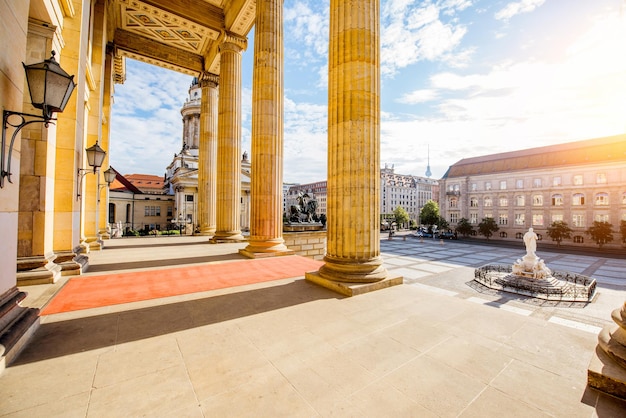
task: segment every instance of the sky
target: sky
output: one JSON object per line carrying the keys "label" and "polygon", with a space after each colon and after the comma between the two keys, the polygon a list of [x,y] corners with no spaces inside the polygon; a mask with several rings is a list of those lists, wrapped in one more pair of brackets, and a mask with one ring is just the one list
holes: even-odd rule
{"label": "sky", "polygon": [[[397,174],[424,176],[429,161],[433,178],[441,179],[450,165],[464,158],[626,133],[626,0],[381,0],[380,34],[381,38],[381,166],[393,166]],[[284,183],[306,183],[327,180],[327,66],[329,19],[329,0],[285,0],[284,5]],[[162,175],[182,145],[182,121],[180,113],[193,77],[132,60],[126,59],[126,83],[116,85],[112,116],[110,146],[111,165],[122,174],[136,173]],[[254,29],[242,58],[242,150],[251,154],[251,108]]]}

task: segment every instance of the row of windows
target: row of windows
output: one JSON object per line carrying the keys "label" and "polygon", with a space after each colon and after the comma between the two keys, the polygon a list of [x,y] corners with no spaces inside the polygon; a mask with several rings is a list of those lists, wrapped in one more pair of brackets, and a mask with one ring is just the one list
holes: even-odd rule
{"label": "row of windows", "polygon": [[[575,227],[585,227],[586,214],[572,214],[572,225]],[[545,218],[543,214],[532,214],[532,226],[547,226],[545,223]],[[522,213],[518,213],[514,215],[514,225],[517,226],[522,227],[526,225],[526,214]],[[508,225],[508,214],[500,213],[495,219],[499,225],[504,226]],[[610,222],[610,218],[608,214],[596,214],[593,220],[600,222]],[[469,222],[474,225],[479,224],[478,213],[469,213]],[[450,223],[454,225],[459,222],[459,213],[450,213]],[[563,214],[553,214],[551,217],[551,222],[564,221]],[[493,218],[492,214],[485,214],[484,218]]]}
{"label": "row of windows", "polygon": [[[594,198],[594,204],[600,206],[605,206],[609,205],[609,194],[604,192],[596,194]],[[585,205],[585,195],[582,193],[577,193],[572,196],[572,205],[576,206]],[[561,194],[553,194],[550,199],[550,204],[553,206],[562,206],[564,202],[563,195]],[[532,206],[543,206],[544,202],[544,195],[534,195],[532,198]],[[515,206],[525,206],[526,202],[526,197],[522,195],[515,196]],[[509,206],[509,201],[508,197],[499,197],[498,202],[499,206],[504,207]],[[483,206],[488,207],[494,206],[492,197],[485,197],[483,200]],[[457,208],[459,204],[459,200],[456,198],[451,198],[449,201],[449,208]],[[479,199],[473,196],[470,200],[470,207],[479,207]],[[621,203],[626,205],[626,192],[622,196]]]}
{"label": "row of windows", "polygon": [[[572,175],[572,184],[577,186],[584,184],[584,177],[582,174]],[[607,178],[606,173],[596,173],[596,184],[607,184]],[[532,187],[538,188],[539,187],[543,187],[543,182],[542,178],[534,178],[532,181]],[[554,176],[552,179],[552,186],[562,186],[562,176]],[[515,187],[520,189],[525,187],[525,179],[517,179],[515,182]],[[507,180],[501,180],[499,183],[499,190],[506,190],[508,185]],[[447,186],[449,191],[460,191],[460,186],[457,184]],[[492,190],[492,182],[485,182],[484,185],[485,190]],[[471,191],[478,191],[478,183],[471,183]]]}

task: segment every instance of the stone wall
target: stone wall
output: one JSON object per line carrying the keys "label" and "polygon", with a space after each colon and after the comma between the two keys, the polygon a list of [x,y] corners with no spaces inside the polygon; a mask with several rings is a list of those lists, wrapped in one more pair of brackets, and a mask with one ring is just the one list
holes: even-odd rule
{"label": "stone wall", "polygon": [[323,231],[299,232],[284,232],[283,237],[285,244],[289,249],[294,251],[298,255],[304,256],[318,260],[322,260],[326,252],[326,238],[327,234],[325,230]]}

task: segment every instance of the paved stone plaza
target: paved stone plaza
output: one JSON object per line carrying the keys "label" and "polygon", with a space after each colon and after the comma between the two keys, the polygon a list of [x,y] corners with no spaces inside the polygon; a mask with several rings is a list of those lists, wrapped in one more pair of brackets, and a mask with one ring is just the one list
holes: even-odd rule
{"label": "paved stone plaza", "polygon": [[[397,237],[380,243],[387,268],[405,276],[405,284],[347,299],[299,278],[42,317],[41,327],[25,351],[1,376],[0,417],[103,417],[154,416],[173,417],[241,416],[470,417],[500,416],[515,417],[598,417],[625,416],[626,403],[586,388],[587,367],[597,340],[597,330],[610,321],[610,312],[624,303],[626,260],[543,252],[540,245],[537,252],[552,269],[567,269],[596,277],[599,284],[595,302],[585,306],[531,301],[522,297],[488,292],[472,285],[473,269],[481,264],[514,262],[522,250],[470,244]],[[147,269],[214,261],[235,261],[240,258],[236,251],[247,244],[209,245],[203,237],[118,239],[108,242],[104,251],[90,254],[93,270],[84,277],[109,271]],[[29,305],[40,306],[53,294],[50,286],[30,287]]]}

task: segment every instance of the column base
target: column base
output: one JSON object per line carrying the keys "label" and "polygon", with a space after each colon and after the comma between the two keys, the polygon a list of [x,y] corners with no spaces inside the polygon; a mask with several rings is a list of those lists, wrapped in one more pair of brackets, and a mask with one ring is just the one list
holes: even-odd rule
{"label": "column base", "polygon": [[349,297],[358,295],[382,289],[393,286],[403,284],[403,276],[393,276],[391,275],[381,280],[375,282],[359,283],[352,283],[333,280],[320,276],[319,272],[308,272],[304,274],[306,280],[314,283]]}
{"label": "column base", "polygon": [[248,258],[265,258],[281,256],[295,255],[294,251],[287,248],[283,250],[270,252],[256,252],[247,249],[240,249],[239,254],[243,255]]}
{"label": "column base", "polygon": [[249,258],[262,258],[289,255],[294,255],[296,252],[286,247],[282,238],[268,239],[258,239],[251,236],[249,243],[245,249],[240,249],[239,253]]}
{"label": "column base", "polygon": [[87,271],[89,264],[89,260],[88,256],[74,252],[70,251],[66,252],[62,252],[56,253],[55,263],[61,267],[61,276],[68,276],[81,275],[85,271]]}
{"label": "column base", "polygon": [[209,243],[215,244],[224,243],[237,243],[244,242],[245,238],[239,233],[238,234],[228,235],[214,235],[209,241]]}
{"label": "column base", "polygon": [[626,370],[617,363],[613,358],[608,355],[598,346],[594,352],[592,358],[588,367],[587,382],[590,387],[613,396],[626,400]]}
{"label": "column base", "polygon": [[49,254],[45,256],[21,257],[17,259],[17,286],[23,286],[43,284],[51,284],[56,282],[61,276],[61,267],[54,263],[55,255],[53,254]]}
{"label": "column base", "polygon": [[18,304],[26,297],[26,293],[20,291],[15,287],[0,295],[0,374],[4,371],[5,367],[11,363],[21,351],[39,326],[39,309],[23,307]]}

